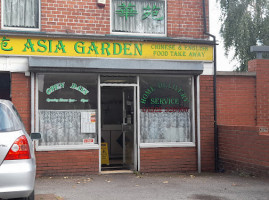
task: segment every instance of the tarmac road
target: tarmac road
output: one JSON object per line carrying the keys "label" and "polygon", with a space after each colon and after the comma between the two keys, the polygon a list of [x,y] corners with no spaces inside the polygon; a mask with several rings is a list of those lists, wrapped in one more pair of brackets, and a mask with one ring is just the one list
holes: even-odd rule
{"label": "tarmac road", "polygon": [[183,199],[188,200],[269,200],[269,177],[265,178],[261,177],[250,177],[228,174],[217,174],[213,173],[191,174],[164,173],[160,173],[156,174],[144,174],[140,175],[134,174],[95,175],[82,177],[81,176],[63,177],[45,177],[37,178],[35,191],[37,200],[123,200],[179,200]]}

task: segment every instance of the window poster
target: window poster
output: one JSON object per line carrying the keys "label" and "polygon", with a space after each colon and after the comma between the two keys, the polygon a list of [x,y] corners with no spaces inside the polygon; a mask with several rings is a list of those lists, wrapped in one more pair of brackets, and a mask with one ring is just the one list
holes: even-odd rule
{"label": "window poster", "polygon": [[81,133],[96,133],[96,111],[94,110],[88,110],[90,111],[85,111],[81,112]]}

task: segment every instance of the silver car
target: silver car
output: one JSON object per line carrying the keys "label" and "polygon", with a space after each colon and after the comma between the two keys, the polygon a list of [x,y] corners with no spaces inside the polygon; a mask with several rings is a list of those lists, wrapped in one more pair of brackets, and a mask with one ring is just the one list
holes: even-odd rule
{"label": "silver car", "polygon": [[9,100],[0,100],[0,199],[20,198],[25,199],[34,199],[34,188],[36,169],[34,150],[31,138],[29,136],[26,132],[23,124],[20,117],[13,104]]}

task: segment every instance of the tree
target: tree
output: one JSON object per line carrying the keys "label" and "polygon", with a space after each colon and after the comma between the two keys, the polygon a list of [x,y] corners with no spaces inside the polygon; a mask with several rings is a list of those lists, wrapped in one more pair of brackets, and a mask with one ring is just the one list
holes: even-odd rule
{"label": "tree", "polygon": [[[223,22],[221,28],[220,33],[224,40],[224,45],[226,54],[227,56],[231,49],[234,49],[234,53],[233,58],[239,61],[240,65],[237,67],[236,71],[247,71],[247,65],[248,61],[255,58],[255,54],[250,52],[250,46],[256,45],[260,43],[263,45],[269,45],[269,0],[217,0],[220,2],[221,14],[221,21]],[[265,55],[267,58],[269,55]]]}

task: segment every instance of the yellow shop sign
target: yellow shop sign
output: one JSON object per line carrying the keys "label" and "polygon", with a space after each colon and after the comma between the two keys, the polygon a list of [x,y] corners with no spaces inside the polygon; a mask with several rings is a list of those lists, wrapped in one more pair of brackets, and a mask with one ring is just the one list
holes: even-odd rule
{"label": "yellow shop sign", "polygon": [[177,43],[153,42],[122,41],[95,40],[80,39],[78,40],[74,39],[36,38],[30,38],[10,36],[2,36],[0,39],[1,45],[0,54],[5,55],[43,56],[87,57],[92,58],[118,58],[141,59],[150,59],[173,60],[186,60],[209,61],[213,61],[213,47],[209,45],[201,45]]}

